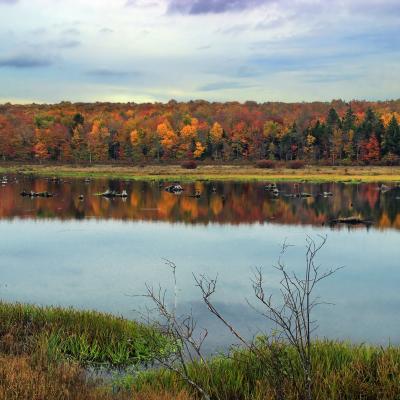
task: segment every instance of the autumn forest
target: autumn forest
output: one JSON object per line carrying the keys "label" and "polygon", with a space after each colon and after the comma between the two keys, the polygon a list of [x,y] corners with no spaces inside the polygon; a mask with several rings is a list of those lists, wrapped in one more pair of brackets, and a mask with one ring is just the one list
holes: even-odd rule
{"label": "autumn forest", "polygon": [[49,161],[69,163],[99,163],[114,162],[139,163],[161,161],[199,160],[229,162],[238,161],[276,160],[280,161],[303,160],[307,162],[333,165],[340,164],[374,164],[397,165],[400,159],[400,100],[383,102],[352,101],[348,103],[338,100],[327,103],[266,103],[246,102],[212,103],[200,100],[181,103],[172,100],[167,103],[124,104],[114,103],[74,103],[65,102],[54,105],[15,105],[7,104],[0,106],[0,158],[6,161]]}

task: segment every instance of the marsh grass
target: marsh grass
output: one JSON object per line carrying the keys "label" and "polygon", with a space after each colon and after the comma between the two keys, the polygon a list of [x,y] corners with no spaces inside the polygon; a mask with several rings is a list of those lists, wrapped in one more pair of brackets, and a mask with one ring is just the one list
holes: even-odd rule
{"label": "marsh grass", "polygon": [[[190,387],[175,374],[162,368],[152,368],[151,361],[155,351],[166,351],[171,346],[164,337],[160,337],[158,349],[154,349],[154,333],[153,328],[106,314],[53,307],[40,307],[28,305],[0,303],[0,400],[73,400],[187,400],[198,399]],[[228,355],[216,355],[205,362],[195,362],[188,364],[189,374],[199,382],[215,400],[300,400],[296,388],[302,381],[301,363],[294,348],[280,341],[274,342],[273,346],[263,338],[258,338],[256,344],[259,349],[256,353],[234,348]],[[391,400],[400,398],[400,347],[382,347],[330,341],[313,341],[312,346],[312,387],[313,399],[350,399]],[[112,381],[96,379],[87,374],[87,365],[100,364],[122,368],[140,362],[148,365],[149,369],[137,369],[133,375],[119,372]],[[150,332],[152,347],[146,340]],[[270,365],[278,365],[275,370]]]}
{"label": "marsh grass", "polygon": [[200,180],[237,181],[288,181],[297,182],[301,181],[314,182],[348,182],[352,183],[369,182],[389,182],[400,181],[400,167],[374,166],[340,166],[336,167],[322,166],[306,166],[302,169],[294,170],[284,165],[274,169],[261,169],[254,166],[245,164],[239,165],[199,165],[196,170],[186,170],[177,165],[148,165],[141,167],[137,166],[105,165],[84,166],[64,165],[36,165],[0,164],[0,174],[8,173],[51,177],[55,176],[65,178],[108,178],[150,181],[158,180],[188,182]]}
{"label": "marsh grass", "polygon": [[[312,389],[313,399],[400,399],[400,349],[391,347],[384,348],[365,345],[353,345],[348,343],[327,341],[315,341],[312,348],[312,360],[313,380]],[[209,361],[210,374],[201,363],[190,364],[190,373],[215,400],[254,400],[283,398],[289,400],[299,398],[295,386],[301,384],[301,364],[293,348],[283,344],[277,344],[281,368],[275,372],[267,369],[271,355],[269,347],[262,348],[262,356],[257,357],[243,350],[236,350],[228,356],[217,356]],[[190,390],[175,374],[164,370],[144,372],[137,377],[133,385],[136,390],[152,389],[158,391],[178,392],[183,389]]]}
{"label": "marsh grass", "polygon": [[[33,354],[40,346],[46,347],[49,357],[56,358],[67,358],[84,365],[105,366],[120,368],[130,365],[151,363],[155,352],[165,351],[169,345],[169,341],[159,332],[150,327],[131,321],[106,314],[92,311],[82,311],[52,307],[41,307],[23,304],[11,304],[1,302],[0,307],[0,351],[4,354]],[[147,338],[151,335],[152,339],[151,345]],[[153,341],[155,336],[158,342]]]}

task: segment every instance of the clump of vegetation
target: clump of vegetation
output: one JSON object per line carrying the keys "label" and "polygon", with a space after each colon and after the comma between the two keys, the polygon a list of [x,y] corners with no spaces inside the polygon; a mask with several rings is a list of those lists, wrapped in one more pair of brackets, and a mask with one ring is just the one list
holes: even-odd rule
{"label": "clump of vegetation", "polygon": [[[35,357],[19,356],[0,356],[0,400],[17,400],[36,399],[57,400],[61,399],[68,400],[110,400],[117,399],[111,392],[102,388],[93,380],[88,380],[85,376],[84,372],[79,366],[68,363],[49,365],[46,359],[38,361]],[[118,400],[127,400],[128,396],[123,399],[121,395]]]}
{"label": "clump of vegetation", "polygon": [[111,386],[100,379],[90,378],[84,369],[76,363],[67,362],[57,363],[51,362],[45,357],[40,357],[38,348],[36,354],[31,356],[0,356],[0,400],[108,400],[189,400],[193,398],[185,391],[170,392],[148,388],[136,392],[133,388],[127,389],[112,390]]}
{"label": "clump of vegetation", "polygon": [[195,169],[197,168],[197,164],[196,161],[192,160],[186,160],[181,163],[181,167],[185,169]]}
{"label": "clump of vegetation", "polygon": [[[84,365],[104,365],[119,368],[134,364],[151,363],[153,359],[155,352],[168,351],[169,342],[165,336],[153,328],[131,321],[106,314],[90,311],[82,311],[52,307],[40,307],[29,305],[0,303],[0,351],[4,354],[16,355],[33,354],[40,343],[44,343],[47,350],[52,357],[70,359]],[[150,335],[152,337],[151,344],[147,339]]]}
{"label": "clump of vegetation", "polygon": [[287,164],[288,168],[293,169],[300,169],[304,168],[306,164],[305,163],[303,160],[295,160],[291,161]]}
{"label": "clump of vegetation", "polygon": [[[189,376],[206,390],[212,399],[231,400],[298,399],[298,387],[302,385],[302,367],[296,350],[291,346],[278,342],[271,348],[265,338],[259,338],[258,343],[258,356],[246,350],[233,351],[229,356],[221,356],[211,359],[207,364],[194,362],[188,365]],[[377,399],[396,399],[400,391],[400,349],[391,347],[384,348],[365,345],[353,345],[348,343],[327,341],[314,341],[312,345],[312,366],[313,376],[311,392],[311,399],[356,399],[360,398]],[[142,372],[132,383],[135,390],[151,389],[158,391],[178,392],[184,389],[195,393],[190,385],[173,372],[164,370]],[[279,361],[279,373],[270,367],[272,358]]]}
{"label": "clump of vegetation", "polygon": [[258,168],[269,169],[274,169],[276,167],[276,163],[272,160],[259,160],[256,165]]}

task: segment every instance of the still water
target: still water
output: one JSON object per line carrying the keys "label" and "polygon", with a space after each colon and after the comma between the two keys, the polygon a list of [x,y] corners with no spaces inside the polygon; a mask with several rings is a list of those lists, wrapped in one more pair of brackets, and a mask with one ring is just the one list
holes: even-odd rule
{"label": "still water", "polygon": [[[169,290],[171,303],[173,290],[171,273],[162,259],[168,259],[177,263],[178,303],[180,311],[192,309],[200,325],[210,331],[207,346],[209,350],[225,347],[233,341],[228,332],[207,311],[201,302],[192,274],[218,275],[218,287],[214,301],[221,312],[247,337],[271,327],[248,307],[246,300],[253,301],[250,277],[256,267],[263,267],[267,290],[276,295],[279,287],[279,277],[273,268],[284,240],[296,246],[289,248],[284,260],[291,269],[299,272],[304,268],[306,236],[327,235],[327,243],[319,255],[319,262],[325,267],[346,267],[319,285],[317,294],[334,305],[321,306],[314,314],[319,324],[318,336],[384,344],[400,342],[400,188],[381,192],[376,184],[347,185],[343,184],[277,184],[281,194],[277,198],[265,190],[265,183],[238,183],[200,182],[183,185],[185,190],[180,196],[168,193],[160,182],[131,182],[111,180],[72,180],[58,181],[42,178],[8,176],[7,182],[0,188],[0,298],[11,301],[58,305],[101,310],[135,319],[146,301],[133,295],[144,293],[145,284],[161,285]],[[366,225],[346,226],[329,224],[334,218],[354,216],[370,222]],[[109,188],[118,191],[127,190],[128,198],[108,199],[95,195]],[[33,198],[19,196],[22,190],[39,192],[48,191],[55,195],[50,198]],[[294,198],[287,196],[305,191],[313,196],[306,198]],[[200,198],[189,197],[197,191],[201,193]],[[331,192],[332,196],[324,197],[322,192]]]}

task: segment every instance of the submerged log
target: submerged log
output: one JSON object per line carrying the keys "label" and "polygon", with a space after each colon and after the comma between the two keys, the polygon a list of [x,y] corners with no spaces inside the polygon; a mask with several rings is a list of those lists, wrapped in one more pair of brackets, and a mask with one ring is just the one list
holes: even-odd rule
{"label": "submerged log", "polygon": [[44,192],[36,192],[32,191],[28,192],[24,190],[20,193],[21,196],[26,197],[38,197],[49,198],[54,196],[53,194],[46,191]]}
{"label": "submerged log", "polygon": [[338,224],[343,224],[358,225],[356,224],[370,225],[373,223],[372,222],[361,218],[359,217],[354,216],[352,217],[340,217],[336,219],[331,220],[331,224],[333,225]]}
{"label": "submerged log", "polygon": [[124,190],[120,193],[116,191],[112,191],[109,189],[104,192],[97,195],[104,197],[109,198],[121,197],[124,198],[128,197],[127,191],[125,190]]}
{"label": "submerged log", "polygon": [[196,198],[197,198],[197,199],[201,197],[201,193],[198,191],[196,191],[195,194],[191,195],[189,195],[189,197]]}
{"label": "submerged log", "polygon": [[265,186],[265,190],[268,191],[274,191],[278,189],[276,183],[270,183],[272,184],[268,184]]}
{"label": "submerged log", "polygon": [[180,193],[184,190],[180,184],[173,184],[175,185],[171,185],[165,188],[165,192],[166,191],[170,193]]}

